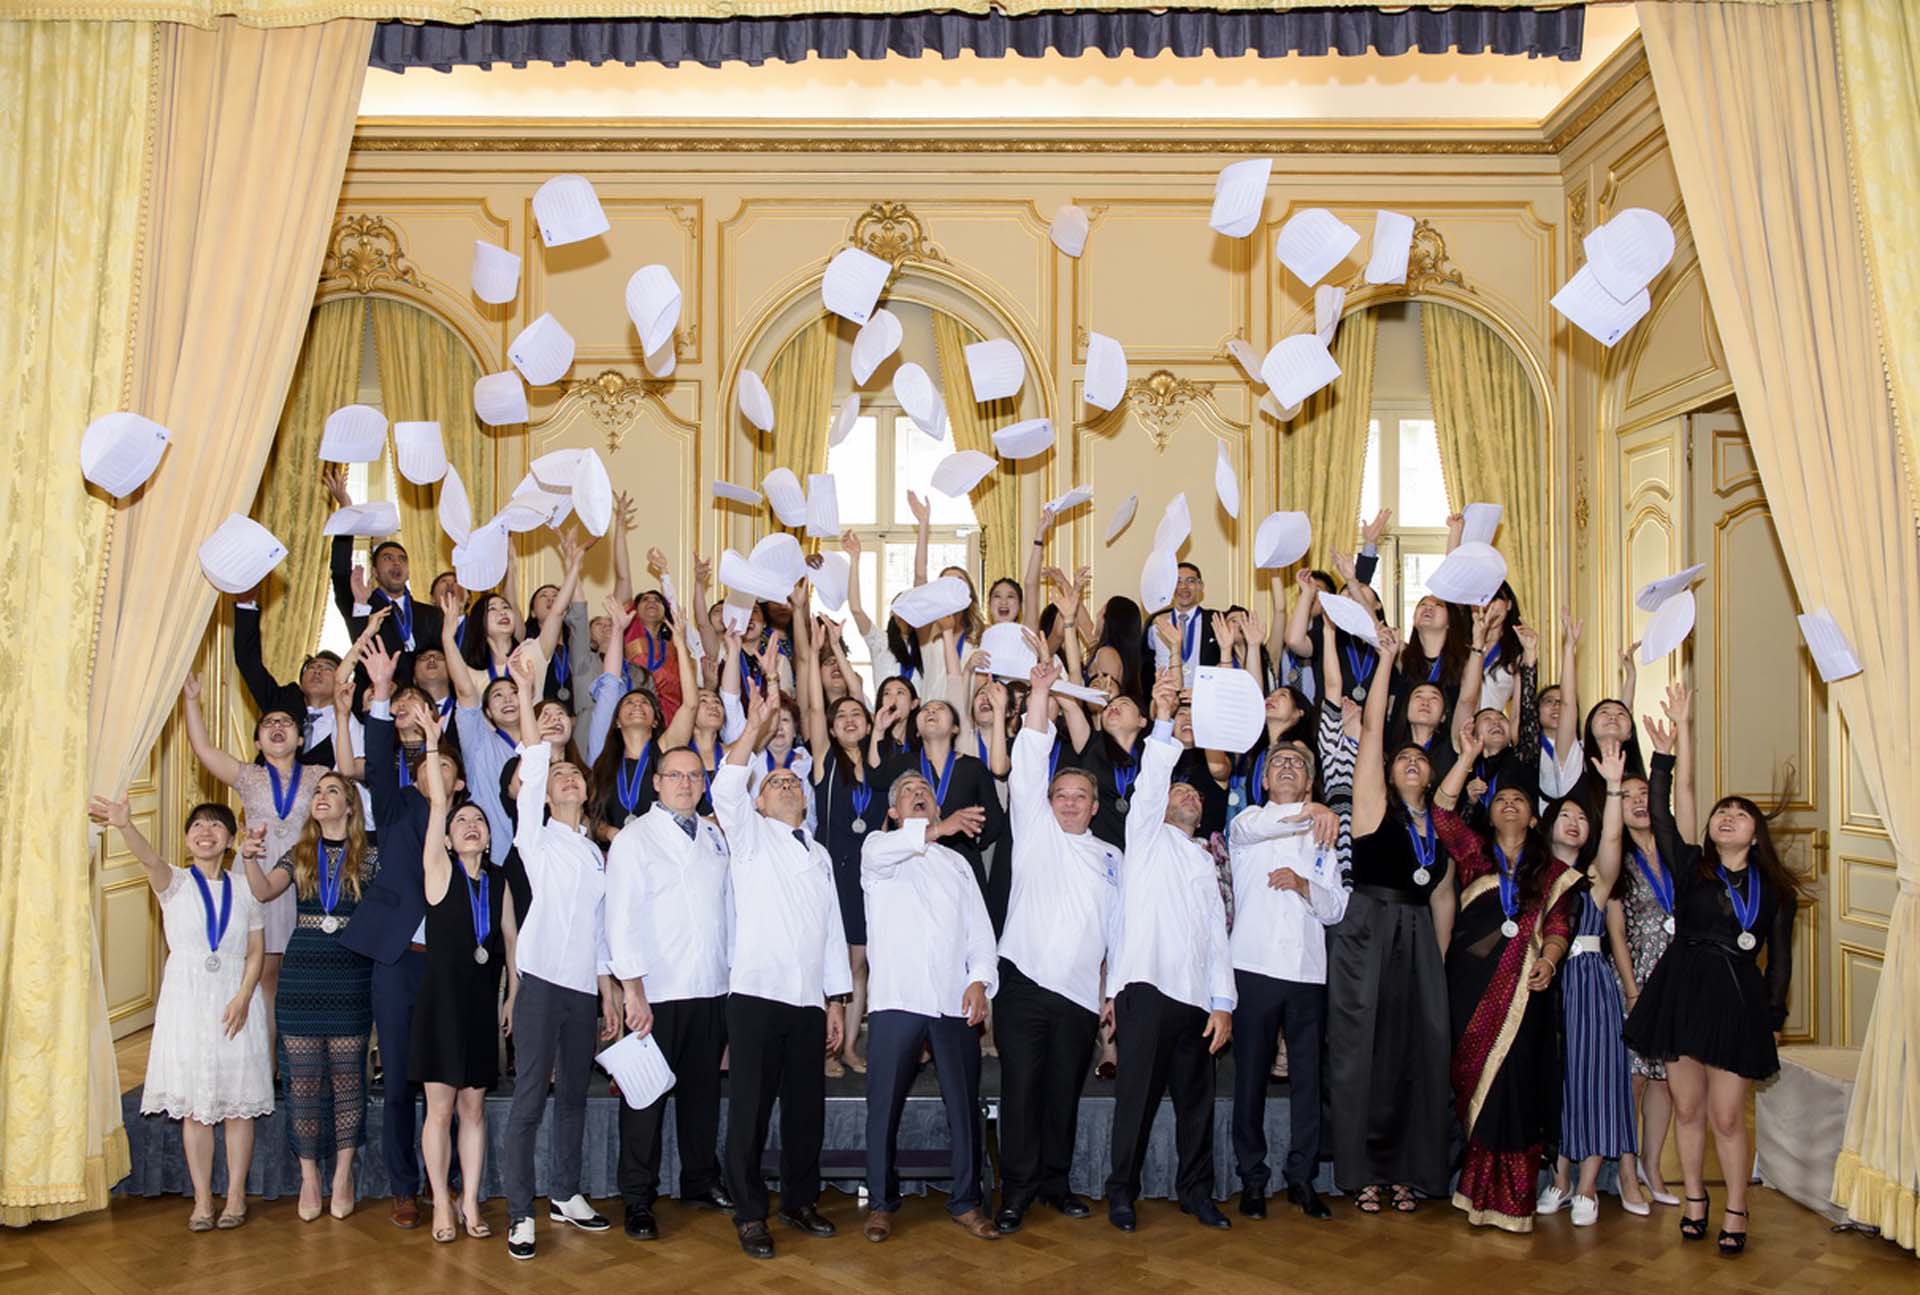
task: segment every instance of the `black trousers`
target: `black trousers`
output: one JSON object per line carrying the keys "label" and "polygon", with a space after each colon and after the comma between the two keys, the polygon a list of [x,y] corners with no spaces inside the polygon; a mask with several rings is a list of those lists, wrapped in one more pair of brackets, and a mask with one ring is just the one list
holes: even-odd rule
{"label": "black trousers", "polygon": [[1025,1209],[1037,1197],[1067,1194],[1080,1098],[1091,1066],[1099,1016],[1033,981],[1008,959],[1000,959],[1000,989],[994,1000],[995,1035],[1000,1054],[1002,1082],[999,1140],[1003,1208]]}
{"label": "black trousers", "polygon": [[867,1185],[873,1209],[897,1211],[902,1203],[896,1163],[898,1133],[906,1096],[919,1067],[922,1044],[930,1042],[949,1126],[953,1177],[948,1196],[948,1213],[957,1216],[979,1207],[982,1203],[980,1116],[981,1053],[978,1033],[963,1017],[936,1017],[898,1010],[883,1010],[869,1014],[866,1121]]}
{"label": "black trousers", "polygon": [[1287,1186],[1311,1185],[1316,1175],[1321,1147],[1322,1087],[1321,1064],[1327,1009],[1327,986],[1282,980],[1236,969],[1237,1005],[1233,1015],[1234,1078],[1232,1136],[1237,1171],[1244,1191],[1266,1193],[1270,1179],[1264,1118],[1270,1071],[1275,1060],[1277,1032],[1284,1031],[1289,1064],[1290,1135],[1284,1171]]}
{"label": "black trousers", "polygon": [[820,1155],[823,1137],[826,1018],[824,1007],[803,1007],[735,993],[726,1000],[726,1028],[730,1047],[728,1127],[723,1167],[737,1222],[764,1221],[769,1211],[769,1194],[761,1164],[775,1098],[780,1103],[780,1177],[783,1209],[796,1210],[816,1203],[820,1193]]}
{"label": "black trousers", "polygon": [[1190,1207],[1212,1200],[1213,1061],[1203,1034],[1209,1013],[1199,1008],[1171,999],[1149,984],[1135,981],[1115,996],[1115,1027],[1118,1068],[1108,1195],[1109,1204],[1131,1204],[1139,1195],[1142,1169],[1152,1125],[1163,1095],[1171,1095],[1175,1117],[1177,1158],[1176,1190],[1179,1200]]}
{"label": "black trousers", "polygon": [[675,1077],[674,1089],[639,1111],[620,1103],[620,1144],[617,1181],[625,1205],[651,1206],[657,1197],[664,1117],[669,1099],[673,1100],[681,1166],[678,1195],[684,1197],[709,1191],[721,1181],[717,1149],[721,1080],[720,1062],[726,1043],[726,996],[654,1003],[653,1035]]}

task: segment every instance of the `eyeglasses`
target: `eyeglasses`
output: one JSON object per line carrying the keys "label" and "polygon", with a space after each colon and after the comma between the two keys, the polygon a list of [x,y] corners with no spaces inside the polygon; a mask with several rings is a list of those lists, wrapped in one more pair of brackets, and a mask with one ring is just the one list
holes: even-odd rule
{"label": "eyeglasses", "polygon": [[769,788],[790,789],[799,789],[803,785],[798,777],[790,773],[784,773],[768,776],[762,785]]}
{"label": "eyeglasses", "polygon": [[1306,762],[1299,754],[1289,753],[1280,753],[1271,758],[1272,767],[1279,769],[1290,769],[1304,774],[1308,768]]}
{"label": "eyeglasses", "polygon": [[655,775],[658,779],[672,783],[689,783],[705,777],[704,771],[671,770],[673,771],[661,771]]}
{"label": "eyeglasses", "polygon": [[1182,575],[1176,579],[1176,588],[1198,586],[1202,584],[1202,580],[1198,577]]}

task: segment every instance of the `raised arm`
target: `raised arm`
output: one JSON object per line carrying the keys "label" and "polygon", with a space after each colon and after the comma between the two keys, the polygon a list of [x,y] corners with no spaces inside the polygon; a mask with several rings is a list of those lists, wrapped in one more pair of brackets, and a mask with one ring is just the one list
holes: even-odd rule
{"label": "raised arm", "polygon": [[546,662],[536,645],[524,644],[508,658],[508,670],[516,685],[519,703],[517,719],[521,746],[529,748],[543,744],[534,712],[539,701],[538,680],[543,676]]}
{"label": "raised arm", "polygon": [[[365,586],[365,575],[353,562],[353,536],[340,535],[334,537],[330,547],[330,581],[336,606],[351,632],[357,633],[362,616],[355,609],[366,604],[369,592]],[[336,509],[352,505],[351,496],[347,489],[345,465],[329,464],[322,467],[321,481]]]}
{"label": "raised arm", "polygon": [[[524,618],[520,610],[519,597],[517,589],[518,580],[515,563],[510,559],[506,568],[501,587],[501,595],[505,600],[512,623],[512,637],[517,642],[527,637]],[[509,535],[510,552],[513,542],[513,537]]]}
{"label": "raised arm", "polygon": [[1522,657],[1517,669],[1517,722],[1514,745],[1519,760],[1525,765],[1536,767],[1540,750],[1540,731],[1537,695],[1537,662],[1538,634],[1531,628],[1521,624],[1514,630],[1522,646]]}
{"label": "raised arm", "polygon": [[632,584],[630,545],[636,508],[627,493],[623,491],[616,494],[614,511],[617,522],[612,558],[614,574],[612,597],[629,607],[633,604],[636,592]]}
{"label": "raised arm", "polygon": [[288,686],[273,678],[263,659],[261,617],[256,590],[251,597],[235,601],[233,616],[233,655],[236,667],[257,709],[263,711],[278,705]]}
{"label": "raised arm", "polygon": [[89,799],[88,816],[97,825],[114,827],[119,833],[127,849],[143,867],[151,888],[156,895],[164,896],[172,881],[172,869],[158,853],[140,830],[132,824],[128,799],[111,800],[96,796]]}
{"label": "raised arm", "polygon": [[1563,644],[1561,674],[1558,684],[1562,695],[1562,703],[1560,720],[1552,737],[1556,758],[1563,758],[1578,739],[1580,718],[1577,677],[1577,648],[1582,629],[1582,623],[1574,619],[1569,610],[1563,608],[1561,614],[1563,629]]}
{"label": "raised arm", "polygon": [[336,672],[333,702],[335,721],[333,744],[336,771],[355,782],[366,782],[363,754],[355,750],[352,737],[352,702],[357,680],[351,669],[343,669]]}
{"label": "raised arm", "polygon": [[[447,849],[446,826],[451,790],[447,786],[437,754],[439,735],[437,724],[428,723],[425,729],[425,758],[422,763],[421,785],[426,794],[430,807],[422,854],[425,895],[430,904],[437,903],[444,897],[451,878],[452,862]],[[512,908],[510,902],[502,908]]]}
{"label": "raised arm", "polygon": [[1384,730],[1391,672],[1402,645],[1396,632],[1383,624],[1378,631],[1379,661],[1375,671],[1375,684],[1368,689],[1363,712],[1362,727],[1354,774],[1352,831],[1355,838],[1367,835],[1376,830],[1385,814],[1389,792],[1384,761]]}
{"label": "raised arm", "polygon": [[[849,577],[847,601],[848,612],[859,634],[864,639],[873,631],[873,622],[861,605],[860,578],[862,548],[859,539],[851,529],[842,532],[840,544],[843,552],[849,560]],[[876,663],[876,683],[879,676]]]}
{"label": "raised arm", "polygon": [[558,646],[562,624],[578,586],[586,548],[563,531],[559,537],[559,547],[565,570],[560,589],[539,626],[538,640],[543,658],[551,659]]}
{"label": "raised arm", "polygon": [[[1037,631],[1042,601],[1041,597],[1043,560],[1046,539],[1054,523],[1054,514],[1043,508],[1036,523],[1033,541],[1027,551],[1027,558],[1022,587],[1023,597],[1021,623],[1026,627]],[[1073,678],[1081,677],[1076,673]]]}
{"label": "raised arm", "polygon": [[207,730],[200,706],[202,687],[200,676],[190,673],[183,688],[183,707],[190,742],[196,757],[204,768],[221,783],[231,787],[236,783],[242,768],[242,762],[214,743]]}
{"label": "raised arm", "polygon": [[926,498],[909,491],[906,496],[909,508],[916,521],[916,534],[913,569],[914,587],[928,583],[928,571],[930,519],[930,507]]}
{"label": "raised arm", "polygon": [[[669,638],[673,646],[682,689],[680,705],[658,741],[662,751],[688,745],[692,738],[699,701],[699,676],[684,634],[676,633]],[[722,649],[728,653],[728,664],[737,671],[737,652],[730,646]],[[687,614],[683,605],[679,610],[683,620]]]}
{"label": "raised arm", "polygon": [[1679,884],[1684,884],[1690,864],[1691,854],[1678,829],[1671,806],[1674,761],[1672,732],[1649,721],[1647,725],[1655,743],[1655,754],[1649,767],[1649,811],[1652,829],[1658,850]]}
{"label": "raised arm", "polygon": [[1683,684],[1675,683],[1669,686],[1663,709],[1675,733],[1675,783],[1673,797],[1674,816],[1680,822],[1691,826],[1699,822],[1695,783],[1695,769],[1691,715],[1694,693]]}
{"label": "raised arm", "polygon": [[1150,701],[1155,730],[1142,747],[1139,773],[1133,789],[1124,823],[1127,867],[1138,856],[1137,851],[1149,842],[1163,823],[1170,794],[1171,774],[1183,748],[1170,732],[1182,680],[1182,668],[1176,664],[1157,674]]}
{"label": "raised arm", "polygon": [[[1284,646],[1298,657],[1306,658],[1312,655],[1313,645],[1308,631],[1320,589],[1310,570],[1303,568],[1295,575],[1299,591],[1292,608],[1285,616]],[[1280,620],[1280,592],[1276,588],[1274,595],[1276,623]]]}
{"label": "raised arm", "polygon": [[[812,667],[801,671],[797,684],[802,723],[802,736],[811,751],[819,754],[813,762],[813,781],[817,784],[825,775],[827,763],[825,757],[830,748],[830,736],[827,723],[823,683],[816,659]],[[838,626],[822,617],[817,619],[818,636],[830,642],[838,636]]]}
{"label": "raised arm", "polygon": [[1633,710],[1637,684],[1637,661],[1638,651],[1641,645],[1639,640],[1634,640],[1622,651],[1619,699],[1630,714]]}
{"label": "raised arm", "polygon": [[1621,784],[1625,768],[1624,752],[1619,741],[1608,739],[1602,745],[1602,754],[1591,763],[1605,781],[1606,793],[1595,865],[1596,875],[1592,889],[1592,901],[1604,909],[1620,878],[1623,853],[1623,821]]}
{"label": "raised arm", "polygon": [[1444,809],[1451,811],[1455,809],[1483,748],[1475,726],[1469,721],[1456,726],[1455,743],[1458,756],[1433,794],[1434,803]]}
{"label": "raised arm", "polygon": [[[459,707],[479,707],[486,681],[484,676],[472,670],[462,657],[456,631],[459,617],[459,600],[452,590],[442,592],[439,604],[442,612],[442,649],[448,673],[449,681]],[[471,632],[485,636],[485,625],[475,624]]]}
{"label": "raised arm", "polygon": [[1030,675],[1030,689],[1023,726],[1015,739],[1008,784],[1013,835],[1017,844],[1025,833],[1037,843],[1040,839],[1039,834],[1052,819],[1048,798],[1048,765],[1052,741],[1051,725],[1048,720],[1047,694],[1053,682],[1061,676],[1058,663],[1049,661],[1035,666]]}
{"label": "raised arm", "polygon": [[1062,649],[1065,659],[1068,679],[1076,683],[1084,682],[1086,677],[1083,656],[1083,647],[1075,622],[1084,608],[1085,592],[1091,580],[1091,568],[1081,567],[1069,583],[1062,572],[1059,587],[1061,591],[1058,614],[1065,624],[1062,636]]}

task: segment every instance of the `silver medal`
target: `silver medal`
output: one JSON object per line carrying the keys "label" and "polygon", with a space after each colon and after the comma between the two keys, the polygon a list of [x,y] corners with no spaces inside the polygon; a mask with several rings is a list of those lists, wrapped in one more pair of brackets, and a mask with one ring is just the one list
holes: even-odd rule
{"label": "silver medal", "polygon": [[1751,931],[1742,931],[1737,938],[1736,942],[1739,948],[1744,951],[1751,951],[1756,948],[1758,942],[1756,937]]}
{"label": "silver medal", "polygon": [[1676,930],[1676,924],[1673,916],[1669,915],[1663,920],[1662,926],[1665,933],[1670,936],[1674,935]]}
{"label": "silver medal", "polygon": [[205,960],[204,965],[206,970],[210,972],[218,971],[220,966],[220,957],[216,954],[210,953]]}
{"label": "silver medal", "polygon": [[1230,806],[1238,807],[1241,803],[1241,794],[1237,789],[1229,793],[1229,802]]}
{"label": "silver medal", "polygon": [[1350,694],[1352,699],[1357,702],[1361,702],[1365,700],[1367,691],[1366,686],[1362,685],[1354,685],[1350,690]]}
{"label": "silver medal", "polygon": [[473,955],[474,961],[478,964],[486,964],[489,959],[489,954],[486,947],[484,945],[475,947]]}
{"label": "silver medal", "polygon": [[1429,869],[1423,866],[1415,869],[1412,875],[1413,882],[1418,886],[1425,886],[1431,879],[1431,873]]}
{"label": "silver medal", "polygon": [[1518,936],[1519,930],[1517,922],[1512,919],[1507,919],[1502,924],[1500,929],[1503,936],[1510,939]]}
{"label": "silver medal", "polygon": [[1124,814],[1128,812],[1130,803],[1128,797],[1119,797],[1115,803],[1115,808],[1119,813]]}
{"label": "silver medal", "polygon": [[857,835],[866,833],[869,828],[864,818],[857,818],[852,821],[851,829]]}
{"label": "silver medal", "polygon": [[338,931],[340,924],[339,919],[329,913],[321,919],[320,928],[324,933],[332,934]]}

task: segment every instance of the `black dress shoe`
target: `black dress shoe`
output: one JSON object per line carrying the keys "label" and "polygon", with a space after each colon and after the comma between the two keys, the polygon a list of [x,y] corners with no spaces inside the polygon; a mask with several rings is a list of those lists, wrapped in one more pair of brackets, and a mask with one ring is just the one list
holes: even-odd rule
{"label": "black dress shoe", "polygon": [[1289,1203],[1299,1206],[1303,1213],[1310,1219],[1321,1220],[1331,1219],[1331,1211],[1310,1184],[1289,1185],[1286,1193]]}
{"label": "black dress shoe", "polygon": [[1006,1234],[1017,1232],[1023,1224],[1023,1211],[1019,1209],[1010,1207],[1004,1207],[999,1210],[994,1219],[995,1225],[999,1232]]}
{"label": "black dress shoe", "polygon": [[1136,1231],[1137,1221],[1134,1206],[1127,1202],[1111,1202],[1108,1207],[1108,1215],[1110,1224],[1119,1230],[1130,1233]]}
{"label": "black dress shoe", "polygon": [[829,1237],[834,1235],[836,1231],[834,1224],[821,1215],[815,1206],[808,1205],[796,1210],[781,1210],[778,1215],[785,1224],[815,1237]]}
{"label": "black dress shoe", "polygon": [[658,1239],[658,1229],[651,1207],[647,1205],[632,1204],[625,1207],[624,1232],[631,1239],[648,1241]]}
{"label": "black dress shoe", "polygon": [[1042,1203],[1054,1209],[1065,1217],[1077,1219],[1089,1217],[1092,1210],[1085,1200],[1068,1192],[1055,1196],[1043,1196],[1039,1198]]}
{"label": "black dress shoe", "polygon": [[732,1211],[734,1203],[722,1187],[716,1186],[703,1192],[680,1196],[679,1200],[683,1206],[722,1211]]}
{"label": "black dress shoe", "polygon": [[1213,1202],[1207,1201],[1191,1206],[1182,1203],[1181,1208],[1182,1212],[1191,1215],[1204,1226],[1219,1229],[1231,1229],[1230,1221]]}
{"label": "black dress shoe", "polygon": [[1252,1219],[1263,1219],[1267,1217],[1266,1197],[1263,1191],[1251,1189],[1243,1189],[1238,1208],[1243,1216]]}
{"label": "black dress shoe", "polygon": [[735,1224],[741,1248],[748,1257],[756,1259],[772,1259],[774,1255],[774,1243],[764,1221],[757,1220]]}

